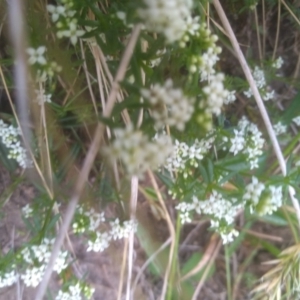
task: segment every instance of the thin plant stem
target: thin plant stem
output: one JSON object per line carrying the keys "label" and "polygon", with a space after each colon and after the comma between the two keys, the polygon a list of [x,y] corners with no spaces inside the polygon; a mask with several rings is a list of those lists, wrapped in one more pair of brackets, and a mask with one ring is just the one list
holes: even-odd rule
{"label": "thin plant stem", "polygon": [[125,272],[126,266],[126,261],[128,250],[128,238],[126,238],[124,244],[124,249],[122,259],[122,263],[120,277],[119,283],[118,292],[117,300],[121,300],[122,298],[123,285]]}
{"label": "thin plant stem", "polygon": [[[133,229],[130,233],[129,237],[128,252],[128,270],[127,283],[126,296],[126,300],[128,300],[132,299],[131,284],[132,277],[133,263],[133,258],[134,252],[133,254],[134,246],[134,237],[135,235]],[[138,186],[139,184],[138,177],[134,176],[131,179],[131,193],[130,206],[131,214],[130,212],[131,220],[131,221],[135,222],[136,220],[136,213],[138,194]]]}
{"label": "thin plant stem", "polygon": [[[69,202],[61,228],[53,246],[52,252],[41,283],[38,288],[36,293],[35,300],[42,300],[49,282],[56,259],[58,255],[66,234],[71,223],[78,202],[82,193],[90,171],[93,165],[94,160],[98,152],[105,127],[101,122],[97,126],[93,140],[86,156],[75,186],[75,190]],[[119,89],[119,83],[124,77],[138,38],[141,28],[141,24],[139,24],[134,27],[129,41],[121,61],[107,101],[106,109],[103,114],[104,117],[108,117],[111,115]]]}
{"label": "thin plant stem", "polygon": [[256,5],[254,11],[256,27],[257,38],[258,46],[259,54],[260,62],[262,63],[263,56],[262,55],[262,49],[260,37],[259,28],[258,18],[257,11],[257,7]]}
{"label": "thin plant stem", "polygon": [[[173,255],[172,264],[170,275],[168,290],[167,299],[170,300],[172,299],[173,291],[173,287],[178,266],[177,261],[178,261],[177,256],[178,255]],[[179,250],[179,244],[181,229],[182,226],[179,214],[177,216],[176,226],[176,230],[175,233],[176,233],[175,237],[174,254],[178,254]]]}
{"label": "thin plant stem", "polygon": [[[227,31],[232,44],[244,73],[253,93],[255,99],[264,122],[271,141],[272,145],[280,166],[283,176],[286,176],[286,165],[285,160],[280,147],[275,133],[268,114],[256,85],[249,67],[243,54],[238,43],[235,35],[228,20],[220,3],[219,0],[213,0],[214,5],[226,31]],[[293,187],[289,186],[288,188],[290,197],[293,204],[298,221],[298,225],[300,226],[300,208],[298,200],[295,197],[295,191]]]}
{"label": "thin plant stem", "polygon": [[225,256],[226,274],[226,278],[227,294],[227,298],[228,300],[232,300],[231,276],[230,261],[230,257],[228,249],[228,245],[226,245],[224,246],[225,252]]}
{"label": "thin plant stem", "polygon": [[265,57],[265,53],[266,39],[266,19],[265,4],[265,0],[262,0],[262,16],[263,32],[262,31],[263,37],[262,53],[262,57]]}
{"label": "thin plant stem", "polygon": [[275,42],[272,58],[272,60],[275,60],[277,50],[278,46],[279,37],[280,29],[281,12],[281,1],[278,1],[278,9],[277,20],[277,24],[276,33]]}
{"label": "thin plant stem", "polygon": [[281,1],[291,15],[298,24],[300,25],[300,21],[289,7],[285,1],[283,0],[281,0]]}

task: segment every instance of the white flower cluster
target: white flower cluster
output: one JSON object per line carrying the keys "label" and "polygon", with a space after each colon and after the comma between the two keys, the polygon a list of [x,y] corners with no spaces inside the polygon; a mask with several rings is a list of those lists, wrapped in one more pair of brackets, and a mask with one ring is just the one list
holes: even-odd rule
{"label": "white flower cluster", "polygon": [[124,129],[115,129],[115,139],[111,144],[103,150],[104,154],[112,161],[119,159],[123,162],[129,175],[133,175],[142,176],[144,172],[150,169],[155,169],[164,164],[166,159],[172,152],[173,148],[171,138],[166,135],[160,135],[154,141],[149,141],[148,137],[144,135],[142,131],[138,130],[135,130],[131,124]]}
{"label": "white flower cluster", "polygon": [[287,132],[287,125],[284,125],[280,122],[276,123],[278,124],[273,125],[273,129],[274,129],[276,135],[280,135]]}
{"label": "white flower cluster", "polygon": [[279,57],[273,62],[272,67],[276,69],[280,69],[282,66],[284,62],[284,61],[281,56]]}
{"label": "white flower cluster", "polygon": [[211,194],[207,200],[200,200],[195,196],[193,196],[193,202],[191,203],[182,202],[175,207],[179,212],[180,217],[182,224],[186,223],[191,222],[190,212],[194,210],[199,214],[204,214],[209,216],[212,218],[211,223],[211,228],[212,228],[221,235],[224,244],[234,241],[233,240],[239,233],[233,228],[234,219],[238,212],[242,208],[242,204],[238,204],[236,199],[227,200],[219,193],[213,190]]}
{"label": "white flower cluster", "polygon": [[171,79],[168,79],[163,86],[157,84],[153,85],[150,89],[142,89],[141,92],[142,96],[150,102],[151,108],[152,117],[155,121],[155,126],[158,130],[166,125],[175,126],[179,130],[184,130],[185,124],[191,117],[194,111],[194,100],[188,98],[184,96],[182,90],[173,88],[173,83]]}
{"label": "white flower cluster", "polygon": [[47,62],[45,55],[46,50],[47,50],[45,46],[41,46],[36,49],[32,48],[28,48],[27,50],[27,54],[29,55],[28,63],[31,65],[36,65],[38,68],[37,74],[37,78],[36,78],[38,82],[45,82],[48,78],[52,78],[53,77],[55,73],[59,72],[63,69],[55,62]]}
{"label": "white flower cluster", "polygon": [[[30,247],[25,248],[21,251],[21,255],[23,260],[26,265],[26,270],[24,274],[21,274],[21,278],[26,286],[36,287],[41,281],[50,258],[52,249],[54,243],[54,239],[48,239],[44,239],[42,244],[38,245],[28,246]],[[53,270],[60,274],[68,265],[67,259],[68,255],[68,251],[60,251],[59,255],[55,262]]]}
{"label": "white flower cluster", "polygon": [[83,36],[85,32],[84,30],[78,28],[77,20],[75,17],[76,11],[72,9],[73,5],[73,1],[67,0],[62,0],[63,5],[53,6],[55,5],[47,5],[47,8],[51,16],[52,21],[55,23],[58,30],[57,33],[57,38],[61,38],[65,37],[70,38],[72,44],[75,45],[77,42],[79,37]]}
{"label": "white flower cluster", "polygon": [[19,138],[20,138],[21,132],[19,128],[14,127],[11,125],[9,126],[1,120],[0,121],[0,131],[1,141],[9,151],[8,154],[8,158],[11,159],[15,159],[21,168],[28,168],[32,166],[32,161],[27,157],[27,153],[25,148],[22,147]]}
{"label": "white flower cluster", "polygon": [[204,157],[204,155],[208,152],[215,140],[215,135],[213,131],[206,133],[206,137],[200,140],[196,139],[194,143],[190,146],[184,142],[180,142],[176,139],[173,148],[172,154],[168,157],[165,164],[165,168],[170,172],[183,172],[186,178],[189,174],[185,172],[188,164],[191,166],[198,167],[198,161],[201,161]]}
{"label": "white flower cluster", "polygon": [[300,126],[300,116],[298,116],[294,118],[293,119],[292,121],[298,126]]}
{"label": "white flower cluster", "polygon": [[44,103],[51,103],[51,99],[52,95],[50,94],[45,94],[45,90],[44,89],[40,91],[41,90],[38,90],[34,91],[36,92],[36,99],[38,104],[41,105]]}
{"label": "white flower cluster", "polygon": [[237,127],[234,131],[234,137],[230,139],[230,147],[229,151],[235,155],[241,152],[247,155],[247,160],[249,161],[251,170],[258,167],[258,159],[263,153],[262,149],[265,141],[262,137],[262,133],[261,133],[256,125],[250,122],[244,116],[239,122]]}
{"label": "white flower cluster", "polygon": [[252,182],[246,186],[246,192],[243,197],[243,199],[249,206],[251,214],[252,213],[256,212],[261,215],[271,214],[279,208],[282,204],[282,187],[280,186],[277,187],[273,186],[266,187],[263,183],[259,182],[256,177],[252,177]]}
{"label": "white flower cluster", "polygon": [[162,0],[143,0],[144,4],[144,7],[137,10],[139,16],[144,22],[145,26],[148,30],[157,32],[162,33],[165,37],[168,43],[172,43],[181,39],[182,39],[187,30],[192,31],[194,30],[193,23],[191,20],[191,10],[193,2],[192,0],[170,0],[166,1]]}
{"label": "white flower cluster", "polygon": [[99,225],[105,222],[105,220],[104,213],[97,213],[93,208],[89,210],[85,210],[81,205],[77,209],[72,226],[73,232],[76,233],[83,233],[87,231],[89,231],[93,232],[98,229]]}
{"label": "white flower cluster", "polygon": [[236,91],[235,90],[233,91],[229,91],[227,96],[224,100],[224,104],[226,104],[227,105],[232,103],[235,102],[236,98],[235,93],[236,95]]}
{"label": "white flower cluster", "polygon": [[216,220],[221,221],[225,221],[226,224],[230,225],[234,223],[234,219],[238,211],[242,208],[241,204],[236,203],[237,199],[231,199],[231,201],[226,199],[219,193],[213,190],[211,194],[207,200],[199,200],[195,195],[193,198],[193,202],[195,207],[195,211],[199,214],[203,214],[211,216]]}
{"label": "white flower cluster", "polygon": [[137,228],[137,222],[132,220],[124,221],[122,225],[121,226],[120,222],[118,218],[111,222],[110,223],[111,229],[109,232],[99,233],[101,232],[96,232],[96,237],[93,238],[88,241],[88,246],[87,251],[101,252],[108,248],[111,240],[116,240],[124,238],[128,238],[130,233],[132,232],[136,232]]}
{"label": "white flower cluster", "polygon": [[161,50],[158,50],[156,53],[156,58],[151,60],[150,59],[149,65],[151,68],[156,67],[161,63],[162,57],[166,52],[166,48],[165,48]]}
{"label": "white flower cluster", "polygon": [[124,221],[122,225],[121,226],[120,222],[118,218],[111,222],[110,221],[111,229],[110,234],[113,240],[121,239],[124,238],[128,238],[131,232],[136,232],[137,228],[137,222],[132,220],[130,220]]}
{"label": "white flower cluster", "polygon": [[207,98],[206,101],[201,101],[200,103],[200,107],[205,109],[206,113],[218,115],[221,113],[221,109],[223,105],[223,103],[228,96],[229,92],[224,87],[223,80],[224,82],[224,74],[220,73],[218,73],[218,74],[210,76],[210,80],[207,86],[204,87],[203,90]]}
{"label": "white flower cluster", "polygon": [[[264,73],[264,71],[257,66],[256,65],[253,74],[253,76],[255,83],[257,87],[260,91],[262,95],[263,100],[267,101],[273,98],[274,98],[275,92],[274,90],[270,91],[266,91],[266,81]],[[244,93],[247,98],[251,98],[253,95],[251,88],[250,88],[246,91],[244,91]]]}
{"label": "white flower cluster", "polygon": [[196,35],[200,37],[203,42],[204,40],[207,44],[207,48],[205,52],[200,55],[198,54],[191,55],[188,64],[189,71],[192,73],[200,72],[200,81],[209,80],[211,75],[214,75],[216,72],[214,67],[216,63],[219,59],[219,55],[222,51],[221,47],[217,46],[216,43],[218,39],[217,35],[212,34],[210,30],[207,27],[206,23],[202,23],[199,30],[198,30]]}
{"label": "white flower cluster", "polygon": [[0,288],[8,287],[13,285],[18,280],[19,276],[16,272],[15,270],[9,270],[11,271],[7,271],[4,273],[1,272],[0,275]]}
{"label": "white flower cluster", "polygon": [[25,219],[27,219],[31,217],[33,213],[33,208],[28,204],[22,208],[22,213]]}
{"label": "white flower cluster", "polygon": [[68,288],[62,291],[61,289],[55,299],[56,300],[81,300],[83,299],[81,295],[84,294],[85,296],[84,300],[85,299],[91,299],[92,296],[95,290],[94,288],[89,287],[85,285],[84,286],[78,282],[75,284],[69,285]]}
{"label": "white flower cluster", "polygon": [[74,221],[72,225],[73,231],[75,233],[85,233],[88,237],[88,246],[87,251],[101,252],[108,248],[110,244],[111,240],[116,240],[124,238],[128,238],[131,232],[136,232],[137,228],[137,222],[132,220],[123,221],[122,225],[117,217],[114,221],[109,222],[110,230],[104,232],[100,232],[101,228],[101,224],[107,223],[103,213],[96,213],[94,209],[87,210],[82,206],[78,206],[75,215]]}

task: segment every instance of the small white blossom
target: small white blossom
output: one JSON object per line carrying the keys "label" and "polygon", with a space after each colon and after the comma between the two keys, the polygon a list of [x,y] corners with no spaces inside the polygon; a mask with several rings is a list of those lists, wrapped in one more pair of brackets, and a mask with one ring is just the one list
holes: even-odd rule
{"label": "small white blossom", "polygon": [[280,69],[282,66],[284,62],[281,56],[279,57],[278,57],[272,65],[273,68]]}
{"label": "small white blossom", "polygon": [[43,265],[39,267],[34,267],[26,269],[25,274],[22,274],[21,276],[22,281],[23,280],[25,285],[28,287],[37,287],[41,281],[43,277],[45,270],[46,265]]}
{"label": "small white blossom", "polygon": [[224,100],[228,97],[228,92],[224,87],[223,83],[224,79],[224,74],[220,73],[217,74],[212,76],[211,75],[209,85],[203,88],[203,92],[206,94],[207,100],[205,104],[204,104],[203,100],[201,103],[201,107],[204,107],[207,113],[218,115],[221,113],[221,109],[223,105]]}
{"label": "small white blossom", "polygon": [[262,97],[264,101],[267,101],[274,98],[275,94],[275,91],[273,90],[270,92],[266,92]]}
{"label": "small white blossom", "polygon": [[32,207],[28,204],[22,208],[22,212],[24,216],[26,219],[31,217],[33,212],[33,211]]}
{"label": "small white blossom", "polygon": [[88,245],[87,252],[92,251],[97,252],[101,252],[108,248],[111,238],[109,234],[107,232],[101,233],[97,231],[96,234],[96,238],[93,240],[89,239],[88,241]]}
{"label": "small white blossom", "polygon": [[21,133],[20,129],[12,126],[12,125],[9,126],[1,120],[0,121],[0,135],[2,143],[8,148],[8,156],[6,156],[10,159],[15,159],[21,168],[28,168],[32,167],[32,162],[27,156],[27,152],[25,148],[23,148],[19,140]]}
{"label": "small white blossom", "polygon": [[59,19],[60,15],[61,16],[65,17],[66,15],[66,8],[65,6],[61,6],[47,5],[47,8],[48,12],[52,14],[52,21],[55,22]]}
{"label": "small white blossom", "polygon": [[122,225],[121,226],[120,222],[118,218],[111,222],[110,221],[111,229],[110,234],[113,240],[114,239],[115,240],[124,238],[128,238],[131,232],[136,232],[137,228],[137,222],[133,220],[124,221]]}
{"label": "small white blossom", "polygon": [[295,123],[296,123],[297,126],[300,126],[300,116],[298,116],[294,118],[291,120]]}
{"label": "small white blossom", "polygon": [[41,46],[36,49],[32,48],[28,48],[27,51],[27,52],[30,56],[28,61],[30,65],[37,64],[35,63],[42,65],[46,65],[47,62],[44,56],[45,50],[46,52],[46,48],[45,46]]}
{"label": "small white blossom", "polygon": [[265,188],[265,186],[263,183],[259,182],[257,178],[256,177],[252,177],[252,182],[247,185],[246,188],[246,192],[243,197],[243,200],[249,202],[250,204],[250,212],[253,213],[254,211],[254,209],[259,202],[261,195]]}
{"label": "small white blossom", "polygon": [[76,22],[74,19],[68,24],[69,28],[66,28],[68,29],[58,31],[57,34],[58,38],[66,37],[70,38],[72,44],[75,45],[77,42],[79,37],[81,37],[85,32],[84,30],[78,29],[78,27]]}
{"label": "small white blossom", "polygon": [[215,136],[214,132],[208,132],[205,138],[201,139],[200,141],[196,139],[190,146],[183,142],[179,142],[178,140],[175,140],[175,144],[173,147],[173,151],[167,159],[165,164],[165,168],[170,172],[184,172],[187,164],[191,166],[198,167],[198,162],[202,160],[204,156],[209,150],[211,148],[216,136]]}
{"label": "small white blossom", "polygon": [[190,223],[192,221],[190,215],[190,211],[194,210],[195,208],[194,203],[181,202],[174,208],[179,211],[180,221],[181,219],[181,224]]}
{"label": "small white blossom", "polygon": [[142,89],[141,93],[144,98],[148,100],[151,106],[151,110],[152,116],[155,121],[155,125],[158,129],[164,127],[165,125],[174,126],[181,131],[185,129],[185,124],[191,117],[194,110],[194,105],[193,107],[194,100],[188,98],[184,96],[182,90],[173,88],[173,83],[171,79],[170,79],[165,82],[164,86],[157,84],[153,85],[150,89]]}
{"label": "small white blossom", "polygon": [[[265,87],[266,86],[266,82],[265,77],[263,70],[256,66],[253,73],[253,77],[256,85],[258,89],[261,89]],[[249,98],[253,95],[251,88],[248,90],[243,93]]]}
{"label": "small white blossom", "polygon": [[109,147],[107,147],[103,150],[105,155],[112,161],[119,159],[123,162],[127,170],[128,174],[133,175],[142,176],[144,172],[150,169],[156,169],[164,164],[166,159],[172,152],[172,142],[170,137],[166,135],[161,135],[151,142],[140,130],[135,130],[131,124],[124,129],[116,129],[115,134],[116,138]]}
{"label": "small white blossom", "polygon": [[233,91],[229,91],[227,96],[224,100],[224,104],[226,104],[227,105],[232,103],[236,101],[236,97],[235,95],[236,91],[235,90]]}
{"label": "small white blossom", "polygon": [[12,270],[5,273],[1,274],[0,275],[0,288],[8,287],[13,285],[18,280],[19,276],[16,272],[15,270]]}
{"label": "small white blossom", "polygon": [[69,286],[67,290],[65,291],[61,291],[61,289],[55,299],[56,300],[82,300],[81,294],[82,290],[82,288],[78,282],[77,284]]}
{"label": "small white blossom", "polygon": [[287,132],[287,126],[282,124],[281,122],[276,123],[278,124],[273,125],[274,130],[276,135],[280,135]]}
{"label": "small white blossom", "polygon": [[191,19],[192,0],[171,0],[167,1],[161,0],[144,0],[144,7],[137,10],[138,15],[142,19],[145,24],[145,26],[148,30],[153,31],[164,34],[165,37],[168,43],[172,43],[181,39],[187,31],[194,33],[195,29],[194,23]]}
{"label": "small white blossom", "polygon": [[231,144],[231,148],[228,150],[231,152],[235,155],[242,151],[243,150],[245,146],[245,141],[246,143],[244,136],[244,132],[242,131],[234,130],[235,137],[234,135],[234,137],[230,139]]}

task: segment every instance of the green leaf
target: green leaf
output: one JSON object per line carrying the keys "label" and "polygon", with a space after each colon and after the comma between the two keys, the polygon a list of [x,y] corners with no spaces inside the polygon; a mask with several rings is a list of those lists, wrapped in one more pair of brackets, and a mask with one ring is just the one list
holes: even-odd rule
{"label": "green leaf", "polygon": [[202,176],[204,181],[207,183],[209,183],[209,179],[208,174],[205,168],[202,163],[199,163],[199,170]]}
{"label": "green leaf", "polygon": [[288,108],[285,109],[284,113],[280,119],[280,121],[284,124],[290,124],[292,121],[292,119],[300,115],[300,92],[298,92],[298,93],[294,98],[290,104]]}

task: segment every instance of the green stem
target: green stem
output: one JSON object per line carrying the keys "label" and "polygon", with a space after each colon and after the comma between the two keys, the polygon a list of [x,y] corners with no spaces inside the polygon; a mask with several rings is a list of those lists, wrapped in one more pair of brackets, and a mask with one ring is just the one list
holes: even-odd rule
{"label": "green stem", "polygon": [[224,246],[225,252],[225,257],[226,271],[226,275],[227,293],[227,298],[228,300],[232,300],[231,282],[231,277],[230,264],[230,260],[229,249],[227,245]]}
{"label": "green stem", "polygon": [[171,270],[169,278],[169,283],[167,295],[166,299],[168,300],[172,300],[173,298],[173,291],[174,291],[173,287],[176,274],[177,270],[178,253],[179,243],[181,228],[181,221],[179,215],[180,214],[178,214],[176,222],[176,229],[175,244],[174,253],[172,259],[172,263]]}

